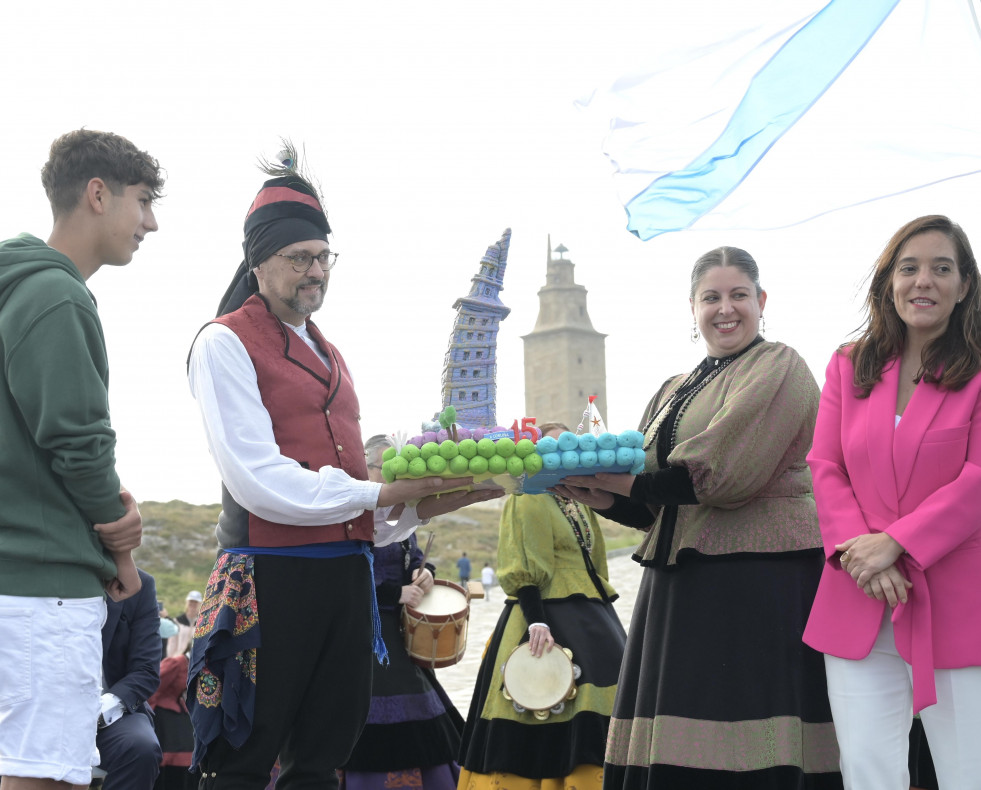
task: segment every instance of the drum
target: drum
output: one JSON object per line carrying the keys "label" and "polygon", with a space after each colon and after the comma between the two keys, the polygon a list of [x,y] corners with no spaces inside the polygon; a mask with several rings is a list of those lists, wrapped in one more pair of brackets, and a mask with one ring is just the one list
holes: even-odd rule
{"label": "drum", "polygon": [[572,653],[569,649],[556,646],[536,658],[532,653],[528,642],[524,642],[511,652],[502,669],[505,698],[511,701],[518,712],[530,711],[538,719],[544,721],[553,713],[558,714],[564,710],[566,701],[574,699],[577,693],[575,682],[581,671],[572,661]]}
{"label": "drum", "polygon": [[429,668],[440,668],[453,665],[461,660],[465,652],[469,609],[467,593],[459,585],[443,580],[436,580],[431,590],[424,596],[417,607],[404,606],[402,615],[406,650],[410,658],[418,665]]}

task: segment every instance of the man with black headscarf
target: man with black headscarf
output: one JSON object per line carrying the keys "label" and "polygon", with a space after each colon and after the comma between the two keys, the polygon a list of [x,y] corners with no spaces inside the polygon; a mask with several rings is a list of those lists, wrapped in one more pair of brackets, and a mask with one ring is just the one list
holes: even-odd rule
{"label": "man with black headscarf", "polygon": [[[216,532],[223,551],[210,578],[192,650],[188,701],[195,728],[195,764],[202,765],[202,788],[264,789],[277,754],[281,760],[280,788],[320,788],[335,783],[334,768],[345,763],[366,720],[371,688],[371,651],[383,658],[370,564],[372,540],[381,544],[406,538],[424,518],[494,496],[490,493],[457,491],[436,499],[435,492],[471,482],[428,478],[383,484],[369,482],[360,431],[358,402],[345,361],[308,317],[322,306],[335,255],[328,243],[330,229],[316,189],[295,167],[296,153],[288,147],[281,165],[264,167],[270,176],[251,205],[245,221],[244,261],[224,297],[219,317],[200,331],[189,357],[190,387],[201,409],[210,448],[223,479],[223,509]],[[415,510],[403,504],[423,498]]]}

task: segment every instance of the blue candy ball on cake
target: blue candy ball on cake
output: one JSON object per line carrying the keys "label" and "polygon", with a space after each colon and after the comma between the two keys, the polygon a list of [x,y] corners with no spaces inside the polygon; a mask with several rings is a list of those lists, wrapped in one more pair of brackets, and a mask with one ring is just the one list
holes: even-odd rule
{"label": "blue candy ball on cake", "polygon": [[542,455],[542,463],[544,469],[552,471],[559,469],[562,465],[561,455],[557,452],[550,452]]}
{"label": "blue candy ball on cake", "polygon": [[545,455],[556,452],[558,449],[558,443],[556,438],[550,436],[546,436],[539,439],[536,446],[538,454],[544,457]]}
{"label": "blue candy ball on cake", "polygon": [[618,447],[617,440],[617,436],[609,432],[604,432],[597,437],[597,446],[602,450],[614,450]]}
{"label": "blue candy ball on cake", "polygon": [[616,451],[612,449],[602,449],[597,452],[597,459],[599,466],[606,468],[613,467],[616,463]]}
{"label": "blue candy ball on cake", "polygon": [[627,430],[619,434],[617,438],[617,446],[633,448],[642,447],[643,443],[643,434],[635,430]]}
{"label": "blue candy ball on cake", "polygon": [[562,432],[558,438],[558,449],[563,452],[577,450],[579,447],[579,437],[572,432],[566,431],[567,432]]}
{"label": "blue candy ball on cake", "polygon": [[634,448],[634,463],[630,471],[631,474],[636,475],[644,471],[646,463],[646,454],[643,448],[637,447],[639,448]]}

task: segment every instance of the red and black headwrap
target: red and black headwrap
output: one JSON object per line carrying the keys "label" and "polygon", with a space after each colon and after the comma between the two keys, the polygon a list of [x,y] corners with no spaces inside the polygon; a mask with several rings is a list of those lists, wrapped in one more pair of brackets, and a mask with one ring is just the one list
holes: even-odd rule
{"label": "red and black headwrap", "polygon": [[223,315],[238,309],[250,296],[258,291],[258,284],[252,270],[277,251],[290,244],[317,239],[326,241],[331,230],[316,189],[302,177],[294,173],[265,181],[248,211],[244,225],[244,257],[221,301],[217,315]]}

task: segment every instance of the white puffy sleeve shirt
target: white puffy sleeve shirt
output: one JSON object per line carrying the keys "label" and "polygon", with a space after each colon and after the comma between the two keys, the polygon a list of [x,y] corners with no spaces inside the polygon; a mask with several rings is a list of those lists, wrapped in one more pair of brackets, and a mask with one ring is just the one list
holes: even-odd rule
{"label": "white puffy sleeve shirt", "polygon": [[[397,522],[391,524],[386,519],[392,508],[375,509],[382,484],[354,479],[340,468],[325,466],[317,470],[309,470],[282,454],[274,436],[271,419],[262,402],[253,365],[244,346],[234,332],[223,325],[211,323],[202,330],[194,343],[189,362],[189,382],[191,391],[201,411],[207,442],[224,484],[235,501],[247,510],[266,520],[300,526],[316,526],[349,520],[368,510],[375,510],[375,545],[381,546],[407,538],[421,523],[414,509],[406,506]],[[285,324],[323,358],[320,351],[304,328]]]}

